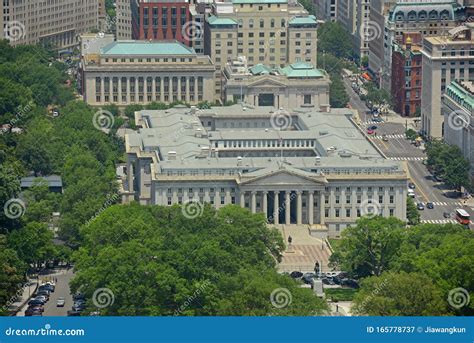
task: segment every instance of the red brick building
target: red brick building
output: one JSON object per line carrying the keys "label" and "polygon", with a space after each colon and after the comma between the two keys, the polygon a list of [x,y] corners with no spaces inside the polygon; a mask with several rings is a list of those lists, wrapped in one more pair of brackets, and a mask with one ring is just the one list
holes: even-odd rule
{"label": "red brick building", "polygon": [[422,72],[421,37],[421,33],[404,33],[401,42],[393,43],[392,64],[392,78],[391,82],[394,105],[394,110],[404,116],[412,117],[420,115],[421,104]]}
{"label": "red brick building", "polygon": [[131,13],[132,11],[132,38],[139,40],[176,40],[190,46],[189,27],[191,24],[191,16],[188,2],[181,0],[137,0],[132,2]]}

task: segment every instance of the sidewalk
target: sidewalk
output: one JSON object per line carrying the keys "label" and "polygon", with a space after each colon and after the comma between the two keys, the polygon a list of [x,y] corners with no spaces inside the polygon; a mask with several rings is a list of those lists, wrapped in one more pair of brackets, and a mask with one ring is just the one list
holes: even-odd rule
{"label": "sidewalk", "polygon": [[37,279],[35,278],[29,278],[27,282],[26,281],[23,288],[18,290],[17,293],[18,297],[16,301],[12,302],[8,307],[8,311],[11,312],[16,313],[21,311],[23,306],[26,310],[26,306],[24,306],[29,300],[29,299],[33,294],[36,290],[37,286]]}

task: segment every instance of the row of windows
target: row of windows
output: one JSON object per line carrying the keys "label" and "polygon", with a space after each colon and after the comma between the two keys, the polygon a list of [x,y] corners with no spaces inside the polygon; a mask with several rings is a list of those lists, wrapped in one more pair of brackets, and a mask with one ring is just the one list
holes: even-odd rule
{"label": "row of windows", "polygon": [[[343,217],[342,214],[344,213],[339,209],[335,209],[334,212],[334,217],[338,218]],[[346,209],[345,212],[345,217],[350,218],[352,217],[352,210],[350,209]],[[329,209],[326,208],[325,211],[325,217],[328,218],[330,217],[330,213]],[[356,210],[356,215],[357,217],[361,217],[362,215],[361,210],[359,209]],[[390,208],[389,211],[389,216],[393,216],[394,214],[394,208]],[[383,216],[384,214],[384,209],[381,209],[379,214]],[[367,214],[369,213],[364,213]]]}
{"label": "row of windows", "polygon": [[[337,204],[341,204],[341,196],[336,195],[334,198],[334,203]],[[356,199],[356,203],[361,205],[362,201],[362,196],[357,194]],[[383,204],[384,202],[384,196],[379,194],[378,199],[378,204]],[[349,196],[345,196],[345,203],[347,204],[351,204],[351,200],[352,196],[348,195]],[[389,203],[392,204],[394,203],[394,195],[389,195]],[[368,195],[368,203],[371,204],[373,200],[372,195]],[[325,204],[329,204],[329,196],[325,196]]]}
{"label": "row of windows", "polygon": [[[375,187],[370,186],[366,188],[364,188],[368,193],[372,192],[377,188]],[[336,193],[341,192],[342,187],[334,187],[334,190]],[[345,187],[345,189],[344,189],[346,193],[351,192],[353,188],[351,187]],[[378,187],[378,191],[380,192],[384,192],[385,188],[383,187]],[[330,192],[331,188],[329,187],[325,187],[325,192],[328,193]],[[362,187],[357,187],[356,190],[358,192],[362,192]],[[392,192],[394,192],[394,187],[389,187],[389,191]]]}
{"label": "row of windows", "polygon": [[283,141],[277,140],[260,140],[256,141],[252,140],[250,141],[233,141],[215,142],[215,146],[218,147],[218,146],[226,148],[237,148],[235,147],[242,148],[261,147],[265,148],[274,147],[314,147],[315,143],[313,140],[287,140]]}
{"label": "row of windows", "polygon": [[[152,95],[139,95],[137,98],[134,93],[130,95],[130,100],[127,100],[127,96],[123,94],[120,98],[118,95],[114,95],[111,97],[108,95],[104,95],[104,101],[102,102],[109,103],[109,102],[126,104],[133,103],[150,103],[156,101],[162,101],[166,103],[171,103],[177,101],[186,101],[184,94],[180,97],[176,94],[167,94],[163,96],[163,99],[159,96],[152,97]],[[198,93],[197,99],[193,92],[189,96],[189,100],[191,103],[203,101],[203,95]],[[102,100],[100,95],[96,95],[96,102],[101,104]]]}
{"label": "row of windows", "polygon": [[119,58],[121,59],[115,58],[105,58],[102,62],[109,63],[166,63],[170,62],[172,63],[176,63],[178,62],[183,63],[187,62],[188,63],[193,62],[193,58]]}

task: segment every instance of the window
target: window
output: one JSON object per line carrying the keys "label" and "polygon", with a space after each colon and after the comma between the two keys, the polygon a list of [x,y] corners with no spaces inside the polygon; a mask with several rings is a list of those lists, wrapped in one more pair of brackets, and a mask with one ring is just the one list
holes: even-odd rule
{"label": "window", "polygon": [[259,23],[259,27],[262,28],[264,28],[264,19],[260,19]]}
{"label": "window", "polygon": [[304,97],[304,104],[306,105],[310,105],[311,103],[311,95],[307,94],[305,94]]}
{"label": "window", "polygon": [[351,217],[351,209],[346,209],[346,217]]}

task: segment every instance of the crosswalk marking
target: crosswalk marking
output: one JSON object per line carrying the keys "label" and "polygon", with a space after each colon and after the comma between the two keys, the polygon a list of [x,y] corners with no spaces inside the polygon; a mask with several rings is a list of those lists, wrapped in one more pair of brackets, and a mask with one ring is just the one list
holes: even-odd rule
{"label": "crosswalk marking", "polygon": [[387,158],[391,160],[404,161],[420,161],[428,159],[425,157],[389,157]]}
{"label": "crosswalk marking", "polygon": [[421,220],[421,223],[438,224],[443,224],[452,223],[454,224],[459,223],[454,219],[441,219],[439,220]]}
{"label": "crosswalk marking", "polygon": [[463,202],[431,202],[436,206],[446,206],[450,205],[461,206],[461,207],[465,205]]}
{"label": "crosswalk marking", "polygon": [[[392,134],[388,135],[385,135],[386,138],[393,139],[404,139],[405,137],[405,135],[403,134]],[[379,140],[383,139],[383,135],[378,134],[377,136],[371,136],[371,139],[379,139]]]}

